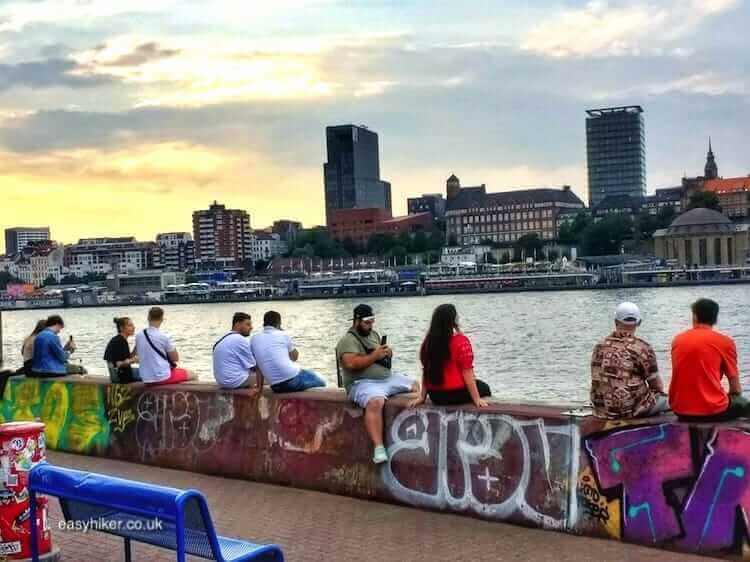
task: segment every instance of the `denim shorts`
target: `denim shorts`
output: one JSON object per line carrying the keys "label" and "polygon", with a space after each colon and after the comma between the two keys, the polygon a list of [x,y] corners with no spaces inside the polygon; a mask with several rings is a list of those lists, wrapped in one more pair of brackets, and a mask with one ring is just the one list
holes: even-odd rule
{"label": "denim shorts", "polygon": [[303,369],[294,377],[285,381],[272,385],[271,388],[275,393],[283,393],[298,392],[317,387],[325,387],[326,385],[325,381],[318,375],[312,371]]}

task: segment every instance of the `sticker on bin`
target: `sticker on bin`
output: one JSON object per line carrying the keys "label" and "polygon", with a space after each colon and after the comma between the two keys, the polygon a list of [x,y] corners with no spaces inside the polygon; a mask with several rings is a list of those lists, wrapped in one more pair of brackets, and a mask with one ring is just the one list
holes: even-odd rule
{"label": "sticker on bin", "polygon": [[21,552],[21,544],[19,540],[14,542],[0,543],[0,554],[17,554]]}

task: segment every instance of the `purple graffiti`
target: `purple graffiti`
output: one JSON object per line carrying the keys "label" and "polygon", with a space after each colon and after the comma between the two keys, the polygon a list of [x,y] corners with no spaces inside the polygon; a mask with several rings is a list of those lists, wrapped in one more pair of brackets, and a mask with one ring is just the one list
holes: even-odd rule
{"label": "purple graffiti", "polygon": [[654,544],[680,536],[681,527],[674,509],[667,503],[663,488],[664,483],[673,480],[687,478],[694,474],[690,451],[690,435],[687,427],[673,424],[663,424],[656,426],[638,427],[587,440],[586,447],[594,466],[595,473],[603,490],[610,490],[618,486],[622,487],[623,538],[631,541]]}
{"label": "purple graffiti", "polygon": [[716,431],[708,446],[708,453],[699,476],[681,514],[686,537],[678,541],[678,545],[689,550],[709,552],[732,547],[735,541],[735,517],[737,506],[741,508],[746,527],[748,522],[747,518],[750,505],[750,466],[750,433],[736,429]]}

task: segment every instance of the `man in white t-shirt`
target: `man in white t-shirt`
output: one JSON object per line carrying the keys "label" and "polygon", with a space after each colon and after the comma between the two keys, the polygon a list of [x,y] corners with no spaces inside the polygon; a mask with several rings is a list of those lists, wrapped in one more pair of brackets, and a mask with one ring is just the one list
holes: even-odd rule
{"label": "man in white t-shirt", "polygon": [[268,378],[272,391],[279,393],[296,392],[316,387],[325,387],[325,381],[314,372],[300,368],[296,363],[299,355],[290,336],[281,330],[281,317],[279,313],[274,311],[269,311],[264,316],[264,331],[255,335],[251,340],[251,346],[259,371],[256,371],[258,380],[252,392],[257,394],[263,388],[264,378]]}
{"label": "man in white t-shirt", "polygon": [[221,338],[213,347],[213,366],[214,376],[219,385],[224,388],[233,389],[242,388],[250,386],[251,380],[250,376],[256,365],[250,343],[249,336],[252,330],[251,316],[242,312],[234,313],[232,321],[232,330]]}
{"label": "man in white t-shirt", "polygon": [[170,336],[160,330],[164,317],[164,310],[159,307],[152,307],[148,313],[148,327],[136,335],[135,353],[137,353],[139,360],[139,373],[143,382],[149,384],[174,384],[194,380],[196,376],[184,369],[176,367],[180,357]]}

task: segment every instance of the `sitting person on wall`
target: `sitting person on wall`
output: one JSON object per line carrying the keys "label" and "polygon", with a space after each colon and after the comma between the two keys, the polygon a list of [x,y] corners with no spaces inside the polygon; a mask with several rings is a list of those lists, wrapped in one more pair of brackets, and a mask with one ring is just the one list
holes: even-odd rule
{"label": "sitting person on wall", "polygon": [[213,370],[216,381],[223,388],[232,389],[245,388],[249,387],[252,381],[251,376],[256,366],[256,361],[252,351],[249,337],[253,327],[250,315],[242,312],[238,312],[233,315],[232,322],[232,329],[215,343],[213,349]]}
{"label": "sitting person on wall", "polygon": [[264,327],[262,332],[253,336],[251,340],[252,352],[257,362],[257,382],[252,394],[257,394],[262,390],[264,379],[268,379],[272,390],[276,393],[285,393],[302,391],[312,388],[325,386],[325,381],[313,371],[301,368],[296,362],[299,357],[299,353],[289,335],[281,329],[281,315],[275,311],[267,311],[264,316]]}
{"label": "sitting person on wall", "polygon": [[109,342],[105,350],[104,359],[107,363],[110,379],[112,383],[130,383],[140,381],[138,368],[131,366],[135,363],[138,363],[138,358],[136,354],[130,350],[128,340],[135,332],[135,325],[129,317],[114,318],[114,320],[118,333]]}
{"label": "sitting person on wall", "polygon": [[[694,422],[717,422],[730,420],[740,417],[750,417],[750,403],[743,397],[738,367],[736,346],[732,338],[713,329],[718,319],[719,305],[710,299],[700,299],[692,305],[692,328],[677,335],[672,342],[672,377],[669,390],[670,405],[681,421]],[[722,385],[722,376],[728,379],[729,393],[727,394]]]}
{"label": "sitting person on wall", "polygon": [[34,344],[37,335],[46,328],[46,319],[40,319],[31,334],[25,338],[22,344],[21,351],[23,362],[23,366],[16,372],[19,374],[31,375],[32,371]]}
{"label": "sitting person on wall", "polygon": [[152,307],[148,313],[148,320],[149,326],[137,334],[135,352],[139,358],[140,367],[139,374],[143,382],[154,385],[183,383],[189,380],[194,380],[196,376],[184,369],[177,367],[179,355],[170,336],[160,330],[164,317],[164,310],[159,307]]}
{"label": "sitting person on wall", "polygon": [[642,316],[638,306],[630,302],[623,302],[615,309],[615,331],[595,346],[591,361],[591,385],[590,394],[595,416],[605,419],[616,419],[653,416],[669,411],[669,407],[662,380],[658,373],[657,359],[653,349],[648,343],[634,335],[642,322]]}
{"label": "sitting person on wall", "polygon": [[420,357],[423,369],[422,389],[418,398],[409,403],[410,408],[424,403],[428,394],[432,403],[439,405],[457,405],[473,403],[478,409],[489,406],[483,398],[491,396],[490,388],[486,383],[475,378],[473,363],[473,351],[470,340],[459,330],[456,307],[451,304],[442,304],[434,310],[429,331],[421,346]]}
{"label": "sitting person on wall", "polygon": [[60,315],[52,315],[46,321],[46,327],[35,338],[33,348],[32,371],[29,376],[43,378],[48,378],[64,376],[71,374],[86,374],[86,370],[82,366],[69,363],[70,355],[75,352],[76,348],[72,335],[64,347],[61,343],[59,335],[64,328],[64,321]]}
{"label": "sitting person on wall", "polygon": [[365,426],[374,446],[373,462],[377,464],[388,461],[387,451],[383,445],[383,410],[386,400],[390,397],[402,393],[419,392],[419,383],[403,375],[392,373],[391,366],[392,350],[373,328],[375,320],[372,308],[365,304],[360,304],[354,309],[353,322],[349,330],[340,340],[336,348],[337,360],[342,371],[344,387],[350,400],[365,410],[364,418]]}

